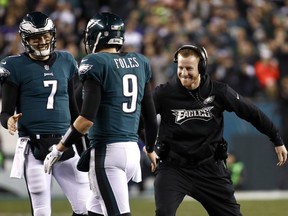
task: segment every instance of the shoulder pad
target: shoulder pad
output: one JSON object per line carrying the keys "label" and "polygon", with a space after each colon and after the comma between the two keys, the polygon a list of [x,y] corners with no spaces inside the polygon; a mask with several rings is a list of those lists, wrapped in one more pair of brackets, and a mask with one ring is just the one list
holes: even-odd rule
{"label": "shoulder pad", "polygon": [[9,75],[10,77],[10,73],[6,68],[0,67],[0,82],[2,83],[6,80]]}

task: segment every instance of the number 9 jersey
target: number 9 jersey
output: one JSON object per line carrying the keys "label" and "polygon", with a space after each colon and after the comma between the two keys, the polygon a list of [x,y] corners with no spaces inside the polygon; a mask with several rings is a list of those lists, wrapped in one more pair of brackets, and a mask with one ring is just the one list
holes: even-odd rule
{"label": "number 9 jersey", "polygon": [[[92,128],[90,128],[89,133],[90,144],[95,146],[104,145],[115,142],[138,141],[138,134],[137,134],[141,112],[141,102],[143,98],[145,85],[148,83],[151,78],[152,74],[148,59],[142,54],[132,52],[128,53],[112,53],[100,52],[98,53],[90,54],[83,58],[79,67],[79,72],[80,78],[83,82],[87,79],[94,79],[101,87],[101,100],[96,119]],[[85,96],[85,88],[84,90],[84,98]]]}

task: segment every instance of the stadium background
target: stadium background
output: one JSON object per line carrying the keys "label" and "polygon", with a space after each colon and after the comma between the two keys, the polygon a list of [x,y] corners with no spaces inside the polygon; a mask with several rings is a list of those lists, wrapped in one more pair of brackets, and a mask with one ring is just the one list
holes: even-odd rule
{"label": "stadium background", "polygon": [[[287,40],[288,20],[288,1],[273,0],[150,0],[52,0],[0,0],[0,59],[8,55],[13,55],[24,51],[18,33],[18,25],[24,15],[28,12],[35,10],[39,10],[50,16],[55,22],[57,29],[57,49],[66,50],[72,53],[79,62],[85,53],[83,47],[81,37],[88,19],[100,11],[111,11],[121,16],[125,22],[126,26],[125,45],[122,51],[129,50],[141,52],[150,59],[153,73],[153,82],[154,86],[165,82],[175,74],[175,65],[172,61],[174,51],[182,44],[199,44],[207,49],[209,57],[207,72],[215,79],[228,83],[241,94],[249,98],[263,110],[274,122],[280,129],[287,144],[287,125],[288,73],[288,44]],[[272,145],[266,137],[262,135],[247,123],[238,119],[233,114],[225,113],[225,137],[229,144],[229,151],[233,152],[245,164],[246,172],[244,190],[252,191],[259,190],[273,191],[278,190],[285,192],[288,187],[288,167],[276,168],[276,156]],[[25,181],[11,180],[9,176],[16,140],[16,136],[11,136],[1,127],[1,141],[0,150],[6,158],[0,169],[0,189],[4,195],[8,193],[26,197]],[[53,192],[55,196],[61,195],[56,183]],[[153,187],[150,180],[147,184],[147,191]]]}

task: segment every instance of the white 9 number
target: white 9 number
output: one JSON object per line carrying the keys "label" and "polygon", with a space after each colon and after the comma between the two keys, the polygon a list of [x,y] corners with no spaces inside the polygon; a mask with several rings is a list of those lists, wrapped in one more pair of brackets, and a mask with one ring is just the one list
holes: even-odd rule
{"label": "white 9 number", "polygon": [[126,97],[131,98],[129,101],[131,102],[125,102],[122,104],[122,108],[124,112],[129,113],[135,112],[137,103],[138,89],[137,77],[135,75],[131,74],[128,74],[124,75],[122,80],[123,88],[123,95]]}

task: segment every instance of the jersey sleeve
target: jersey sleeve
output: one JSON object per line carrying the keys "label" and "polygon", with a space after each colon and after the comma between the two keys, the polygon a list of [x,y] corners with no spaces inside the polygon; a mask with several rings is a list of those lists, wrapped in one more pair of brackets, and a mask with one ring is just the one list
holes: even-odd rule
{"label": "jersey sleeve", "polygon": [[103,73],[105,64],[100,62],[99,62],[97,58],[93,58],[93,57],[91,54],[84,57],[80,63],[78,71],[80,79],[82,82],[86,80],[87,79],[93,79],[97,81],[100,84],[103,79]]}
{"label": "jersey sleeve", "polygon": [[9,70],[8,70],[5,68],[1,66],[0,67],[0,83],[2,83],[7,79],[10,74]]}
{"label": "jersey sleeve", "polygon": [[5,82],[7,80],[18,86],[19,81],[18,78],[17,74],[13,73],[14,69],[13,62],[13,57],[7,57],[3,59],[0,64],[0,79],[1,83]]}

